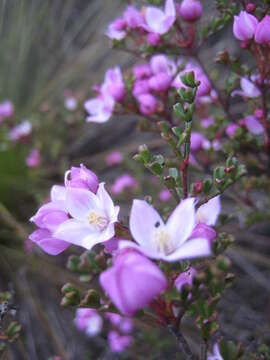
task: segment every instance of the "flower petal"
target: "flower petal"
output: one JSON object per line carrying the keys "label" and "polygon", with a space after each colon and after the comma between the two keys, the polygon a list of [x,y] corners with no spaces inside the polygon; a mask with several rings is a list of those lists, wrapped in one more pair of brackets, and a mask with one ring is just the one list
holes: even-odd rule
{"label": "flower petal", "polygon": [[126,240],[120,240],[118,245],[118,249],[122,249],[129,248],[136,250],[142,254],[149,258],[156,259],[156,260],[161,259],[161,255],[157,251],[141,246],[137,245],[135,242]]}
{"label": "flower petal", "polygon": [[173,240],[172,240],[176,248],[180,246],[189,238],[195,225],[195,213],[194,198],[187,198],[189,199],[182,200],[180,204],[178,205],[170,216],[167,222],[166,226]]}
{"label": "flower petal", "polygon": [[96,233],[92,234],[91,228],[83,225],[82,223],[78,221],[73,219],[69,219],[60,225],[57,229],[53,234],[53,237],[76,245],[81,246],[87,249],[89,249],[88,243],[89,239],[87,240],[90,234],[96,237],[97,239],[98,235]]}
{"label": "flower petal", "polygon": [[173,253],[167,256],[163,256],[163,260],[171,262],[179,260],[190,259],[199,257],[203,257],[210,256],[211,254],[211,247],[210,242],[208,239],[200,238],[196,238],[198,239],[193,239],[186,242],[177,250]]}
{"label": "flower petal", "polygon": [[68,213],[77,220],[86,221],[91,209],[101,209],[101,203],[98,197],[92,192],[85,189],[75,188],[67,188],[67,195],[66,200]]}
{"label": "flower petal", "polygon": [[104,186],[105,185],[104,183],[100,183],[99,186],[97,193],[98,198],[100,199],[101,205],[107,215],[112,221],[116,222],[120,208],[119,207],[115,207],[113,202],[110,196],[106,190]]}
{"label": "flower petal", "polygon": [[220,196],[217,196],[206,203],[200,206],[196,213],[196,219],[198,223],[203,223],[210,226],[214,226],[215,225],[221,210],[221,207]]}
{"label": "flower petal", "polygon": [[131,210],[130,217],[130,230],[132,235],[136,242],[143,246],[144,248],[149,249],[151,248],[151,236],[153,231],[157,225],[164,225],[163,221],[157,211],[145,201],[139,200],[134,200]]}

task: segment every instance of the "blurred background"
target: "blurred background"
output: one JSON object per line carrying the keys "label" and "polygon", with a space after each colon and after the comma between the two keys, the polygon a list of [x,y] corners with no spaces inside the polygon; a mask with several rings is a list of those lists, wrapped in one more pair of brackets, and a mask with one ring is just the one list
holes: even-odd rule
{"label": "blurred background", "polygon": [[[5,359],[15,359],[46,360],[58,356],[62,359],[146,359],[164,359],[167,355],[171,359],[178,359],[174,341],[169,334],[137,324],[136,345],[123,356],[112,356],[103,338],[90,339],[77,331],[73,323],[74,311],[60,307],[61,295],[60,288],[66,282],[78,282],[77,278],[66,268],[67,257],[72,253],[81,253],[80,249],[73,248],[56,258],[48,256],[37,248],[33,249],[27,238],[33,228],[28,221],[40,205],[49,195],[49,189],[54,184],[63,182],[63,174],[72,165],[83,163],[94,171],[110,186],[119,175],[127,173],[137,178],[139,182],[136,189],[117,196],[124,214],[135,194],[149,194],[162,190],[159,185],[145,182],[146,175],[141,168],[128,159],[133,155],[140,144],[147,143],[152,150],[162,149],[163,142],[152,134],[136,132],[136,120],[133,116],[119,117],[103,125],[86,124],[83,103],[92,93],[91,86],[102,81],[106,69],[118,64],[124,69],[134,62],[133,58],[123,52],[112,50],[104,34],[105,28],[120,12],[127,2],[118,0],[0,0],[0,101],[10,100],[14,105],[14,114],[0,132],[0,292],[11,291],[17,311],[15,317],[22,326],[22,335],[18,341],[9,346]],[[225,334],[250,343],[250,348],[258,335],[269,333],[270,306],[269,299],[270,290],[269,275],[269,224],[264,223],[237,234],[237,243],[230,255],[238,275],[234,285],[226,294],[222,304],[221,320]],[[217,51],[228,47],[235,48],[228,35],[228,43],[220,41],[220,37],[225,37],[229,28],[207,43],[206,50],[202,49],[202,55],[206,60],[206,67],[212,68],[209,62]],[[27,166],[26,160],[33,149],[39,149],[41,156],[41,166],[37,168]],[[106,158],[113,150],[120,151],[124,159],[120,166],[109,167]],[[24,135],[17,141],[10,141],[10,131],[25,121]],[[214,16],[211,1],[203,0],[206,16],[201,20],[207,23],[209,16]],[[225,198],[225,208],[230,206],[229,199]],[[31,137],[28,133],[28,121],[31,125]],[[152,347],[157,338],[160,346]],[[256,246],[253,242],[256,233]]]}

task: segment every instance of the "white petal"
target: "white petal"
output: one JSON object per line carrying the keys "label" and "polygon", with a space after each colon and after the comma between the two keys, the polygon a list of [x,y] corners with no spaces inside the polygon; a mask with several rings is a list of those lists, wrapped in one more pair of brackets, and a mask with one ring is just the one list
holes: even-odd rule
{"label": "white petal", "polygon": [[91,231],[90,227],[85,226],[84,227],[82,223],[78,221],[73,219],[69,219],[61,224],[53,234],[53,237],[82,247],[89,249],[90,248],[85,246],[85,240],[89,235]]}
{"label": "white petal", "polygon": [[172,239],[175,248],[177,248],[187,240],[191,234],[193,229],[195,225],[195,211],[194,198],[187,198],[189,199],[182,200],[180,204],[178,205],[170,216],[167,222],[166,227]]}
{"label": "white petal", "polygon": [[163,260],[171,262],[179,260],[189,259],[193,259],[193,258],[210,256],[211,254],[211,245],[209,240],[208,239],[200,238],[196,238],[198,239],[193,239],[186,242],[177,250],[173,253],[167,256],[163,256]]}
{"label": "white petal", "polygon": [[217,196],[201,206],[199,208],[196,213],[196,218],[197,222],[207,224],[205,225],[213,226],[215,225],[221,210],[221,207],[220,196]]}
{"label": "white petal", "polygon": [[[97,197],[100,199],[101,205],[107,215],[110,219],[115,217],[116,212],[119,212],[119,207],[116,208],[114,205],[113,201],[110,196],[106,190],[104,186],[105,185],[104,183],[100,183],[97,192]],[[117,217],[116,215],[116,220],[114,221],[117,221]]]}
{"label": "white petal", "polygon": [[119,249],[130,248],[138,251],[147,257],[158,260],[159,259],[161,259],[161,254],[153,250],[137,245],[135,242],[126,240],[121,240],[123,241],[119,241],[118,248]]}
{"label": "white petal", "polygon": [[73,188],[67,188],[67,196],[66,200],[67,204],[67,209],[70,215],[74,218],[81,221],[86,221],[89,214],[91,210],[101,209],[101,204],[99,198],[92,192],[85,189]]}
{"label": "white petal", "polygon": [[145,201],[139,200],[134,200],[131,210],[130,217],[130,230],[132,235],[136,242],[143,246],[143,247],[147,249],[151,248],[152,242],[151,240],[153,231],[156,227],[164,224],[163,221],[157,211]]}

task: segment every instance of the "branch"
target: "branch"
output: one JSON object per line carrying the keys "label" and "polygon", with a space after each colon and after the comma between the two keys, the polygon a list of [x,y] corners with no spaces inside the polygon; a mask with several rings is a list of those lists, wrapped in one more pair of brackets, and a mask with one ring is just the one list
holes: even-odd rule
{"label": "branch", "polygon": [[182,353],[184,353],[187,360],[196,360],[196,358],[193,354],[186,340],[182,334],[177,328],[177,327],[169,323],[168,328],[172,335],[173,334],[177,341],[179,347]]}

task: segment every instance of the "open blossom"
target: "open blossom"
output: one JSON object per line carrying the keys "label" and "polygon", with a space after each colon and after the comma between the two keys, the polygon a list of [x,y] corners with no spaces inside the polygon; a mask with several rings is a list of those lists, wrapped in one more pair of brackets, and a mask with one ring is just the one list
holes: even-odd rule
{"label": "open blossom", "polygon": [[12,103],[9,101],[7,100],[0,103],[0,123],[4,118],[8,118],[12,116],[14,112],[14,108]]}
{"label": "open blossom", "polygon": [[115,102],[113,98],[109,96],[104,96],[102,95],[98,97],[93,99],[87,100],[84,105],[86,111],[90,114],[86,119],[87,122],[92,122],[103,123],[108,121],[112,115],[114,110]]}
{"label": "open blossom", "polygon": [[134,200],[133,203],[130,216],[130,230],[133,237],[137,244],[130,241],[123,241],[119,243],[120,248],[130,247],[136,249],[148,257],[155,259],[161,259],[165,261],[176,261],[184,259],[190,259],[198,257],[202,257],[211,255],[211,246],[207,238],[202,237],[189,239],[196,224],[195,201],[192,197],[181,201],[170,216],[166,225],[156,210],[145,201],[139,200]]}
{"label": "open blossom", "polygon": [[258,21],[256,17],[250,14],[245,11],[241,11],[239,15],[235,15],[234,18],[233,31],[234,35],[238,40],[245,41],[252,39],[255,33],[256,28],[258,24]]}
{"label": "open blossom", "polygon": [[88,336],[92,337],[97,335],[101,332],[103,324],[103,322],[102,317],[98,314],[96,310],[91,308],[78,308],[76,312],[76,316],[74,320],[74,322],[77,328],[81,331],[85,332]]}
{"label": "open blossom", "polygon": [[202,12],[202,6],[200,1],[198,0],[183,0],[179,8],[178,12],[182,19],[189,22],[193,22],[198,20],[201,16]]}
{"label": "open blossom", "polygon": [[110,348],[113,353],[120,353],[124,351],[131,345],[133,340],[131,336],[126,335],[122,335],[117,332],[118,331],[113,330],[109,332],[108,336],[108,340]]}
{"label": "open blossom", "polygon": [[188,270],[180,274],[176,279],[174,284],[178,291],[181,292],[183,286],[186,285],[190,285],[191,287],[193,280],[194,276],[196,272],[194,268],[192,267],[191,266]]}
{"label": "open blossom", "polygon": [[120,67],[116,66],[116,67],[112,69],[108,69],[106,72],[104,81],[101,87],[101,93],[105,96],[109,95],[110,96],[117,102],[121,101],[124,98],[125,94],[125,86],[120,68]]}
{"label": "open blossom", "polygon": [[175,75],[176,71],[176,65],[174,61],[170,59],[166,56],[162,54],[158,54],[160,55],[155,55],[151,57],[150,62],[149,64],[153,74],[156,75],[161,74],[159,73],[164,73],[170,76],[171,76]]}
{"label": "open blossom", "polygon": [[216,343],[213,348],[213,352],[212,353],[208,353],[207,360],[224,360],[219,350],[219,347],[217,343]]}
{"label": "open blossom", "polygon": [[260,44],[269,44],[270,42],[270,17],[269,15],[265,15],[264,17],[259,23],[256,28],[255,35],[255,41]]}
{"label": "open blossom", "polygon": [[51,255],[57,255],[67,249],[71,244],[60,239],[53,237],[53,233],[57,228],[60,224],[68,220],[68,215],[65,204],[66,193],[66,189],[62,186],[56,186],[58,185],[52,187],[51,193],[51,197],[50,202],[42,206],[37,212],[30,220],[30,221],[35,223],[39,228],[32,233],[29,237],[30,240],[38,245],[42,250]]}
{"label": "open blossom", "polygon": [[156,33],[162,35],[168,32],[174,23],[176,19],[176,11],[175,7],[174,0],[166,0],[164,11],[159,8],[151,6],[147,7],[145,11],[145,20],[146,24],[142,26],[149,32],[154,33]]}
{"label": "open blossom", "polygon": [[150,65],[148,64],[138,64],[133,67],[133,75],[135,79],[139,79],[148,78],[152,75],[152,70]]}
{"label": "open blossom", "polygon": [[25,163],[26,161],[26,165],[31,168],[35,168],[39,166],[40,164],[40,153],[38,149],[33,149],[27,157]]}
{"label": "open blossom", "polygon": [[115,20],[109,25],[108,29],[105,34],[111,39],[114,40],[121,40],[125,38],[127,34],[126,27],[127,26],[126,22],[123,18],[119,18]]}
{"label": "open blossom", "polygon": [[157,109],[158,105],[158,102],[154,96],[150,94],[142,94],[138,96],[137,99],[139,103],[140,112],[145,115],[151,115],[155,113]]}
{"label": "open blossom", "polygon": [[196,152],[203,148],[205,149],[209,149],[210,147],[211,146],[209,141],[205,136],[198,132],[193,132],[191,133],[190,144],[190,148],[192,152]]}
{"label": "open blossom", "polygon": [[153,299],[166,289],[167,285],[167,281],[164,275],[158,267],[148,259],[136,251],[130,250],[123,250],[115,257],[113,266],[102,273],[99,278],[101,286],[121,313],[127,316],[132,316],[139,310],[151,303]]}
{"label": "open blossom", "polygon": [[96,193],[99,185],[98,178],[96,174],[90,170],[86,168],[82,163],[79,167],[71,167],[71,170],[70,170],[65,173],[65,186],[68,187],[72,187],[90,190],[91,192]]}
{"label": "open blossom", "polygon": [[138,185],[138,183],[136,179],[130,175],[129,174],[125,174],[123,175],[118,177],[115,181],[111,188],[111,192],[116,195],[120,194],[126,189],[133,189],[137,187]]}
{"label": "open blossom", "polygon": [[235,90],[230,94],[233,96],[237,95],[249,98],[255,98],[261,95],[261,92],[257,86],[250,80],[244,77],[242,79],[241,77],[240,84],[241,90]]}
{"label": "open blossom", "polygon": [[261,123],[257,120],[255,116],[251,115],[249,115],[244,119],[244,123],[250,133],[254,135],[260,135],[264,133],[264,129]]}
{"label": "open blossom", "polygon": [[29,120],[24,120],[18,125],[11,129],[9,136],[10,140],[15,141],[17,141],[21,139],[22,138],[26,137],[31,134],[32,130],[32,125]]}
{"label": "open blossom", "polygon": [[115,234],[114,225],[117,221],[119,211],[119,207],[114,205],[112,200],[106,190],[105,191],[104,183],[100,183],[96,194],[86,189],[69,187],[66,190],[66,209],[71,218],[62,223],[56,230],[54,233],[54,237],[73,244],[84,247],[89,250],[95,245],[106,241],[112,238]]}
{"label": "open blossom", "polygon": [[124,13],[123,17],[129,29],[135,29],[141,26],[144,22],[144,18],[141,12],[136,9],[136,8],[132,6],[128,6]]}
{"label": "open blossom", "polygon": [[123,156],[121,152],[117,151],[114,151],[107,155],[105,161],[108,166],[112,166],[120,164],[123,160]]}

